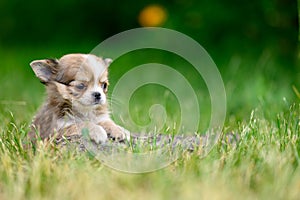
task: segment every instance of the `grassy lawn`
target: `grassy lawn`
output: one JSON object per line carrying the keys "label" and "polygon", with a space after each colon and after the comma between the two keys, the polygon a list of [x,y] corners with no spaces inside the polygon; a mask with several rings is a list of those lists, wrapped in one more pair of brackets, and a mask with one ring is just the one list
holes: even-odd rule
{"label": "grassy lawn", "polygon": [[[224,81],[227,98],[227,117],[223,128],[224,138],[218,142],[210,153],[205,158],[201,158],[197,152],[184,152],[180,158],[166,168],[151,173],[137,174],[129,174],[116,171],[105,166],[99,161],[83,153],[56,148],[52,143],[39,143],[35,156],[31,150],[24,150],[21,145],[21,140],[27,132],[31,119],[44,98],[44,88],[35,77],[29,66],[30,61],[47,57],[59,57],[64,54],[72,52],[89,52],[90,47],[84,47],[36,48],[14,48],[6,50],[0,50],[2,56],[0,72],[1,89],[0,94],[0,199],[184,199],[299,199],[300,195],[300,121],[300,108],[299,101],[293,91],[292,86],[296,81],[297,74],[293,74],[292,70],[288,70],[289,66],[282,66],[266,51],[256,58],[248,59],[235,55],[218,64]],[[181,70],[187,65],[184,61],[160,52],[150,52],[152,57],[140,55],[136,52],[126,58],[121,58],[111,69],[111,89],[124,70],[141,63],[154,62],[165,63],[177,69],[188,77],[195,72],[188,70]],[[178,110],[174,108],[177,104],[172,95],[167,100],[164,95],[165,89],[147,86],[145,91],[137,91],[131,105],[131,117],[143,124],[149,122],[149,118],[143,114],[148,112],[149,107],[153,102],[153,94],[161,97],[162,102],[171,102],[167,111],[174,114],[170,118],[170,127],[177,119]],[[200,129],[208,123],[206,119],[210,112],[209,94],[206,90],[203,82],[191,78],[190,80],[194,86],[201,101],[201,115],[204,119],[200,124]],[[237,143],[228,143],[226,137],[228,133],[238,135],[240,139]],[[168,124],[159,131],[168,131]]]}

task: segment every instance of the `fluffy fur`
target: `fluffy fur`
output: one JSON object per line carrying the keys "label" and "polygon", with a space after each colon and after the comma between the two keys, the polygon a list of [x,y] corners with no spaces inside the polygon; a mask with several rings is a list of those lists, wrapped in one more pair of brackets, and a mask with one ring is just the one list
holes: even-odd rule
{"label": "fluffy fur", "polygon": [[35,74],[46,87],[47,91],[47,98],[45,102],[34,118],[32,125],[32,129],[28,135],[32,140],[39,136],[43,139],[55,136],[56,137],[67,136],[77,134],[81,134],[82,129],[88,129],[91,139],[98,143],[102,143],[106,141],[108,137],[118,140],[130,139],[129,132],[123,128],[117,125],[110,119],[106,96],[108,84],[108,67],[112,61],[111,59],[103,59],[94,55],[86,54],[68,54],[58,60],[54,59],[34,60],[30,65]]}

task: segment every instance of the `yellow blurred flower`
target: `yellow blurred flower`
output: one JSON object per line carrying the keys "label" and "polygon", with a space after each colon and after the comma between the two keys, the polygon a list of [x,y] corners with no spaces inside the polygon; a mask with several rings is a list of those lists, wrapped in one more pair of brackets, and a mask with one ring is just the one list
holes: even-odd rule
{"label": "yellow blurred flower", "polygon": [[138,18],[140,25],[145,27],[154,26],[159,26],[163,24],[166,20],[167,16],[167,14],[165,10],[162,6],[158,5],[148,5],[141,11]]}

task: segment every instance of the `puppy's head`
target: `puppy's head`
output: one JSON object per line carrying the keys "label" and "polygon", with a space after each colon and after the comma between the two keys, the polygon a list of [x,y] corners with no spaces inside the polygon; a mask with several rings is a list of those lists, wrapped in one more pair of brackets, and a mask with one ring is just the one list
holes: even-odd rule
{"label": "puppy's head", "polygon": [[112,61],[111,59],[103,59],[94,55],[86,54],[68,54],[57,60],[49,59],[32,61],[30,64],[35,74],[40,80],[43,83],[48,87],[55,88],[55,89],[50,91],[57,94],[48,94],[56,98],[59,97],[58,96],[65,100],[72,102],[72,106],[88,107],[92,107],[106,104],[106,95],[108,87],[108,73],[107,69]]}

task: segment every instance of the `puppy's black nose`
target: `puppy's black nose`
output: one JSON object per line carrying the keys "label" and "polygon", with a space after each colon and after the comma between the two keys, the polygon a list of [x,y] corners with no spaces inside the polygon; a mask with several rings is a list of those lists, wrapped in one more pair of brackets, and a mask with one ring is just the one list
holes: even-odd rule
{"label": "puppy's black nose", "polygon": [[101,94],[99,92],[95,92],[93,94],[92,92],[92,96],[96,99],[94,100],[100,100],[101,98]]}

